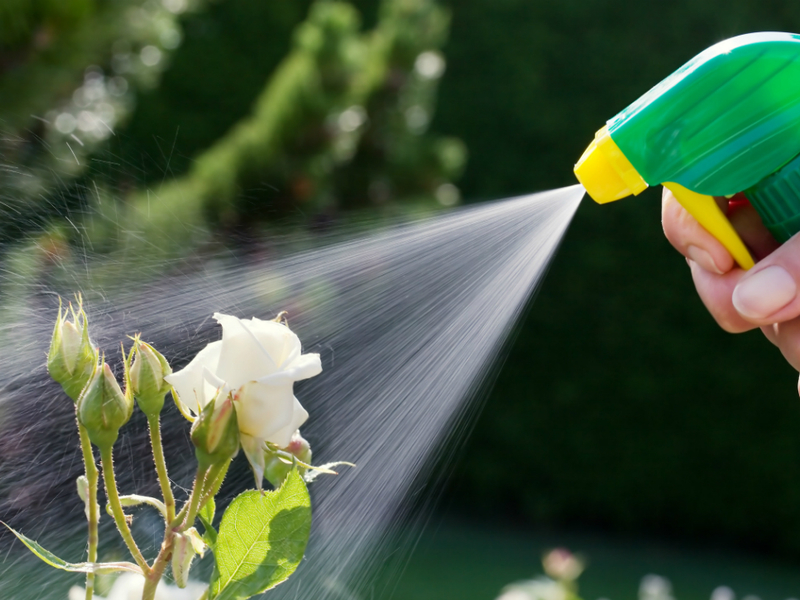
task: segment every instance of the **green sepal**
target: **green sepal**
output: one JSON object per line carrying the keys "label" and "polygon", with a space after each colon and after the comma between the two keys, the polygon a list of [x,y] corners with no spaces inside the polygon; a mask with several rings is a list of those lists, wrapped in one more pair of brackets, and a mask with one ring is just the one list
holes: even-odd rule
{"label": "green sepal", "polygon": [[175,533],[171,560],[173,577],[176,585],[180,588],[185,588],[189,582],[189,575],[193,561],[197,555],[203,556],[208,546],[194,527],[184,531]]}
{"label": "green sepal", "polygon": [[213,526],[213,522],[215,515],[215,511],[216,507],[214,498],[211,498],[203,507],[199,512],[198,516],[204,528],[203,539],[212,551],[215,549],[218,535],[217,531]]}
{"label": "green sepal", "polygon": [[[123,508],[138,506],[144,504],[148,505],[158,510],[159,512],[166,521],[167,517],[167,512],[166,507],[162,501],[152,497],[137,495],[126,495],[120,496],[120,503]],[[114,517],[113,512],[110,504],[106,504],[106,511],[109,516]]]}
{"label": "green sepal", "polygon": [[284,448],[275,447],[271,444],[267,444],[264,453],[264,476],[276,489],[280,486],[293,468],[297,468],[300,475],[304,477],[307,467],[312,461],[312,451],[309,443],[297,430],[292,436],[290,443]]}
{"label": "green sepal", "polygon": [[198,463],[201,468],[220,464],[234,457],[238,451],[240,442],[238,423],[233,402],[229,396],[221,399],[217,396],[208,403],[194,422],[191,429],[191,439],[196,449],[196,456]]}
{"label": "green sepal", "polygon": [[142,574],[141,568],[137,564],[122,561],[118,562],[102,563],[70,563],[58,557],[51,552],[45,549],[35,541],[18,532],[5,523],[0,521],[8,529],[36,556],[49,565],[57,569],[72,572],[101,574],[124,571]]}
{"label": "green sepal", "polygon": [[311,524],[311,502],[305,483],[297,471],[293,469],[279,490],[263,493],[253,490],[242,493],[231,503],[223,516],[214,553],[216,567],[211,583],[211,597],[215,600],[242,600],[271,589],[287,579],[296,569],[302,559],[309,539]]}

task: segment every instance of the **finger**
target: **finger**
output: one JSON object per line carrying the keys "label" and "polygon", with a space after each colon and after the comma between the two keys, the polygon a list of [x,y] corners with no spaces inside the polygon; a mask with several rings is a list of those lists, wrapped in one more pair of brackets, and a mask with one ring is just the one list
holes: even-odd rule
{"label": "finger", "polygon": [[696,289],[702,301],[712,316],[723,329],[731,333],[738,333],[754,329],[755,325],[742,317],[732,303],[732,294],[739,280],[745,272],[740,269],[736,268],[723,275],[718,275],[699,266],[696,262],[689,260],[689,264]]}
{"label": "finger", "polygon": [[686,209],[681,206],[670,191],[664,187],[662,197],[662,223],[665,234],[668,240],[679,252],[699,265],[705,270],[719,275],[729,272],[734,266],[734,259],[721,243],[696,221]]}
{"label": "finger", "polygon": [[796,370],[800,371],[800,319],[793,319],[793,320],[780,323],[774,325],[776,344],[785,358]]}
{"label": "finger", "polygon": [[765,337],[770,341],[773,345],[778,346],[778,339],[777,324],[772,324],[770,325],[765,325],[760,328]]}
{"label": "finger", "polygon": [[737,311],[744,319],[758,326],[774,323],[788,321],[800,316],[800,254],[800,236],[796,235],[742,276],[732,292],[732,302]]}
{"label": "finger", "polygon": [[743,242],[747,245],[756,261],[763,259],[777,249],[780,245],[769,232],[763,224],[761,218],[753,206],[748,202],[735,202],[736,196],[731,202],[727,212],[728,219],[739,234]]}

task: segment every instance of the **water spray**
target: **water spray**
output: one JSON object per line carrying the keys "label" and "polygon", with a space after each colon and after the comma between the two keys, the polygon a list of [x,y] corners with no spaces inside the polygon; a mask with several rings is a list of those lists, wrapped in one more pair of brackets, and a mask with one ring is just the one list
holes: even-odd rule
{"label": "water spray", "polygon": [[753,257],[713,197],[731,197],[742,192],[777,241],[784,243],[800,229],[800,34],[768,32],[742,35],[719,43],[700,53],[601,127],[575,167],[575,174],[593,199],[602,204],[640,193],[651,185],[663,184],[684,208],[727,249],[741,268],[748,269],[754,265]]}
{"label": "water spray", "polygon": [[[201,269],[175,270],[144,288],[94,285],[78,286],[70,279],[55,285],[28,280],[0,326],[0,337],[14,338],[17,351],[0,356],[4,436],[0,445],[0,513],[13,527],[29,532],[48,549],[67,559],[81,555],[85,539],[81,520],[62,518],[83,510],[76,501],[33,506],[31,498],[72,498],[80,457],[72,437],[74,410],[45,375],[43,361],[58,304],[54,291],[66,295],[81,286],[99,347],[111,356],[121,335],[139,332],[167,355],[177,370],[219,333],[209,315],[216,311],[242,315],[274,315],[283,308],[308,351],[321,354],[324,370],[318,378],[303,383],[299,393],[312,416],[304,432],[321,461],[344,455],[359,467],[315,484],[314,524],[308,550],[295,578],[275,589],[272,599],[313,598],[331,600],[378,598],[374,575],[389,562],[399,567],[430,512],[431,487],[446,476],[454,445],[466,435],[480,402],[474,401],[503,355],[507,338],[540,282],[585,191],[578,186],[459,209],[429,219],[414,220],[296,252],[291,239],[267,261],[221,255],[204,262]],[[8,543],[9,550],[0,569],[0,598],[60,598],[73,582]],[[133,460],[144,451],[143,421],[138,410],[118,444],[119,486],[123,494],[147,485],[158,494],[151,466]],[[192,477],[182,459],[187,444],[184,419],[173,407],[164,413],[164,449],[171,479],[188,488]],[[163,526],[145,510],[136,512],[131,528],[147,558],[156,555]],[[232,468],[220,496],[252,485],[252,476],[239,461]],[[114,539],[104,528],[101,520],[101,540]]]}

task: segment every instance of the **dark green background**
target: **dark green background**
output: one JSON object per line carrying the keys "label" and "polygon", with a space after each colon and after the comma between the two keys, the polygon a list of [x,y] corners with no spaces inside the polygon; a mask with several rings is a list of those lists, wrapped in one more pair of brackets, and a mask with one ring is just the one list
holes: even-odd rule
{"label": "dark green background", "polygon": [[[452,511],[542,525],[602,528],[718,541],[800,554],[800,414],[795,373],[757,332],[734,337],[719,331],[695,296],[686,264],[662,239],[658,189],[637,198],[602,207],[584,201],[535,303],[529,309],[454,476],[447,504]],[[454,17],[434,131],[461,137],[470,149],[470,162],[460,185],[469,202],[573,184],[572,165],[600,125],[692,56],[718,40],[755,30],[800,31],[800,5],[786,1],[462,0],[450,3]],[[169,167],[175,175],[186,169],[191,156],[214,141],[243,114],[288,46],[291,27],[304,17],[307,0],[227,0],[185,20],[186,39],[159,89],[145,95],[114,151],[128,158],[144,179],[164,177],[164,146],[177,145]],[[367,25],[375,12],[376,0],[359,0]]]}

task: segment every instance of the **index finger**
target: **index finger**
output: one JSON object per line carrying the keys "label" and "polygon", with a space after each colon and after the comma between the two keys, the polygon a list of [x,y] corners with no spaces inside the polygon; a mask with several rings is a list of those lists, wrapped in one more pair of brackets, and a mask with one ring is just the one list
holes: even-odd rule
{"label": "index finger", "polygon": [[717,239],[702,226],[694,218],[675,198],[671,191],[664,187],[662,198],[662,224],[665,235],[670,243],[682,254],[696,263],[705,270],[720,275],[727,273],[735,266],[734,258]]}

